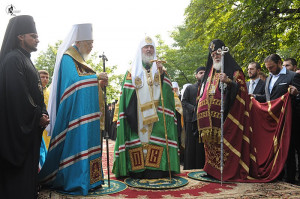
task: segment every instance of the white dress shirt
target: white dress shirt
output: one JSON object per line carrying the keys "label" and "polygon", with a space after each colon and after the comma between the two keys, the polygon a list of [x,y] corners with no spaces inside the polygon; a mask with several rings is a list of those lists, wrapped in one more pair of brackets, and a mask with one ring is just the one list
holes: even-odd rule
{"label": "white dress shirt", "polygon": [[271,94],[273,87],[275,83],[279,77],[280,75],[285,74],[286,74],[286,67],[283,67],[279,73],[280,74],[274,75],[271,73],[270,74],[271,79],[269,85],[269,93]]}

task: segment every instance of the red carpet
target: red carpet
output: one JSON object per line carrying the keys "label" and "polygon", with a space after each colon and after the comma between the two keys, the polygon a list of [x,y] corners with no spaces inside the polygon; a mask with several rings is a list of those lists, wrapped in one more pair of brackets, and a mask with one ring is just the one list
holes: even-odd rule
{"label": "red carpet", "polygon": [[[154,199],[163,198],[196,198],[202,195],[208,194],[206,193],[215,194],[220,193],[222,190],[231,189],[237,185],[231,184],[232,185],[227,184],[222,186],[222,188],[220,184],[208,183],[206,183],[198,181],[193,181],[189,180],[189,184],[186,186],[180,188],[164,190],[152,190],[140,189],[129,187],[125,190],[121,192],[114,194],[110,195],[110,196],[118,198],[118,197],[131,198],[156,198]],[[180,176],[186,176],[186,171],[185,173]]]}
{"label": "red carpet", "polygon": [[[68,199],[75,198],[96,198],[118,198],[122,199],[129,198],[155,199],[164,198],[243,198],[247,199],[266,198],[300,198],[300,186],[293,185],[286,183],[282,182],[268,183],[245,183],[223,184],[223,187],[219,184],[215,183],[204,182],[198,181],[188,178],[189,184],[183,187],[175,189],[163,190],[152,190],[140,189],[129,187],[123,191],[114,194],[102,196],[95,197],[71,196],[61,195],[55,192],[48,190],[42,190],[39,196],[40,199],[53,198],[57,199],[68,198]],[[104,175],[105,179],[107,178],[107,171],[106,140],[104,143],[103,160],[102,158]],[[114,141],[109,140],[110,164],[110,171],[112,170],[113,161],[113,157]],[[179,175],[182,177],[186,177],[189,171],[184,171]],[[111,179],[116,179],[112,173],[110,172]]]}

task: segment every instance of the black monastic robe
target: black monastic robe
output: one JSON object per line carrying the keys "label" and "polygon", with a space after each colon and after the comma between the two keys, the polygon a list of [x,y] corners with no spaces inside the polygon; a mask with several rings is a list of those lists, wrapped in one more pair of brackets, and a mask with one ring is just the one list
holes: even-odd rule
{"label": "black monastic robe", "polygon": [[38,125],[43,113],[47,114],[43,96],[42,88],[39,76],[37,71],[30,59],[30,53],[20,48],[14,50],[7,54],[1,62],[0,69],[0,173],[0,192],[1,198],[16,198],[31,199],[37,197],[37,179],[40,147],[43,129]]}
{"label": "black monastic robe", "polygon": [[183,108],[186,113],[184,120],[186,125],[185,128],[186,135],[185,140],[184,164],[184,170],[193,169],[202,169],[204,165],[205,161],[205,154],[204,147],[203,143],[199,143],[199,136],[197,124],[197,117],[196,113],[197,103],[196,101],[198,89],[198,83],[195,83],[195,84],[188,86],[184,92],[182,102]]}

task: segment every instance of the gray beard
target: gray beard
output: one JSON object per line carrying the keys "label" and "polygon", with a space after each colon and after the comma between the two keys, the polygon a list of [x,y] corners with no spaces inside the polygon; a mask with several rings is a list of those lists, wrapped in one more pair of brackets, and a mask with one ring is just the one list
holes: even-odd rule
{"label": "gray beard", "polygon": [[150,66],[152,65],[151,60],[155,59],[154,58],[154,55],[150,55],[142,54],[142,62],[147,65]]}
{"label": "gray beard", "polygon": [[222,65],[221,61],[219,62],[217,62],[213,61],[213,68],[217,70],[218,71],[222,70],[221,69],[221,65]]}
{"label": "gray beard", "polygon": [[89,59],[89,56],[90,58],[89,54],[82,54],[82,56],[85,62],[86,61]]}

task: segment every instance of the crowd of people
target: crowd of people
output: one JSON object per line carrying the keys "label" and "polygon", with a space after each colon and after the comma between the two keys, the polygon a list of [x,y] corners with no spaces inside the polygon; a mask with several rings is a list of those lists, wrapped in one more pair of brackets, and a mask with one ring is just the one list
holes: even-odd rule
{"label": "crowd of people", "polygon": [[279,55],[271,54],[265,58],[264,64],[270,74],[265,77],[258,62],[251,62],[248,66],[248,76],[250,80],[246,82],[242,69],[226,49],[224,42],[218,39],[210,41],[207,65],[198,67],[195,71],[195,83],[185,84],[180,95],[178,83],[172,82],[163,61],[157,58],[155,42],[151,37],[147,36],[140,41],[132,64],[125,74],[119,99],[106,106],[104,89],[108,84],[108,76],[106,72],[97,73],[85,62],[93,47],[93,32],[92,24],[74,24],[58,50],[51,84],[48,88],[49,74],[46,70],[37,71],[30,58],[30,54],[36,50],[39,40],[33,17],[26,15],[13,17],[9,22],[0,52],[0,177],[0,194],[6,198],[36,198],[40,185],[75,195],[87,195],[89,191],[100,188],[104,183],[102,164],[102,146],[103,132],[107,131],[110,139],[115,140],[113,172],[117,178],[129,176],[133,178],[148,179],[170,177],[180,172],[180,163],[185,170],[202,169],[209,175],[219,180],[241,182],[268,182],[278,179],[296,184],[296,172],[299,165],[299,127],[296,122],[300,117],[300,76],[295,58],[288,58],[283,61]]}

